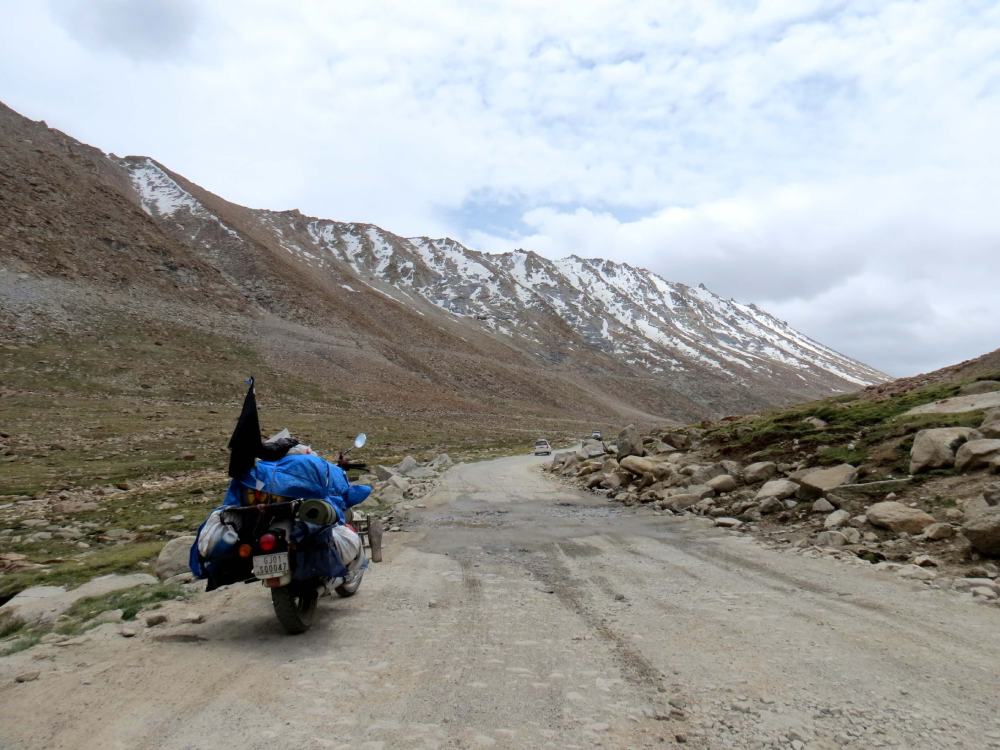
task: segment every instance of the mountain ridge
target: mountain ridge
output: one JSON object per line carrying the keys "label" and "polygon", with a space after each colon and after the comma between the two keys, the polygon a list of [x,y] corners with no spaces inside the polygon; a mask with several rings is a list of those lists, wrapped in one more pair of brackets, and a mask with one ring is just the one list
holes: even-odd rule
{"label": "mountain ridge", "polygon": [[[704,288],[675,283],[629,264],[572,255],[554,262],[530,250],[489,253],[468,248],[451,238],[402,237],[372,224],[310,217],[295,209],[276,211],[238,206],[204,189],[150,157],[108,155],[3,108],[0,123],[9,146],[0,153],[11,186],[22,180],[5,232],[20,237],[11,254],[29,271],[127,290],[130,296],[165,305],[200,326],[198,311],[210,309],[243,317],[249,335],[267,336],[272,358],[300,357],[302,368],[318,374],[349,371],[348,352],[370,373],[369,392],[377,392],[380,381],[434,390],[430,400],[456,398],[470,409],[493,408],[564,413],[569,409],[683,420],[749,410],[843,391],[886,380],[886,376],[810,339],[756,306],[722,298]],[[23,190],[23,175],[30,173],[40,189],[59,195],[62,212],[37,203]],[[58,227],[57,242],[43,242],[39,223],[23,218],[40,214],[42,223]],[[65,213],[84,220],[68,222]],[[394,394],[401,406],[407,395]]]}

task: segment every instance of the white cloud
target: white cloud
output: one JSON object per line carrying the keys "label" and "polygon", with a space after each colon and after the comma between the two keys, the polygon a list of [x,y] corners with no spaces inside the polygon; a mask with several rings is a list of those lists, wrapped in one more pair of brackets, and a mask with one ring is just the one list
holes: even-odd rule
{"label": "white cloud", "polygon": [[403,234],[452,234],[492,250],[524,245],[555,256],[576,253],[625,259],[681,281],[703,281],[717,291],[769,307],[822,341],[892,372],[928,369],[1000,344],[1000,319],[989,280],[999,278],[1000,232],[997,218],[1000,103],[1000,5],[994,2],[867,2],[767,0],[758,3],[556,2],[457,3],[169,2],[51,0],[49,4],[6,1],[0,36],[0,76],[6,103],[110,151],[148,154],[227,198],[253,206],[298,209],[326,217],[371,221]]}

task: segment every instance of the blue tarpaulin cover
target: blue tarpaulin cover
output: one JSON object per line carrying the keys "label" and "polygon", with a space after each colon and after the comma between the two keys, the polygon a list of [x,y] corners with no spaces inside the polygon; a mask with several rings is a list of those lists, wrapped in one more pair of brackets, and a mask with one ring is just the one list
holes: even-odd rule
{"label": "blue tarpaulin cover", "polygon": [[[371,494],[371,487],[364,485],[351,485],[344,471],[339,467],[315,454],[295,454],[286,456],[276,461],[258,461],[255,466],[240,477],[230,482],[222,507],[241,505],[241,490],[245,488],[296,499],[318,498],[327,500],[335,509],[340,523],[345,523],[345,510],[364,501]],[[206,572],[199,556],[196,540],[191,549],[189,563],[192,573],[199,578],[205,577]]]}

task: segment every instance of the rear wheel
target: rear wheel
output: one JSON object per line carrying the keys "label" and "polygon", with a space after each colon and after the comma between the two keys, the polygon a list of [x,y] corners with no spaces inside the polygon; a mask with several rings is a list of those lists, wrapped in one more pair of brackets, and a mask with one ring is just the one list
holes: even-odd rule
{"label": "rear wheel", "polygon": [[299,634],[308,630],[311,625],[315,615],[318,598],[318,591],[311,587],[295,591],[288,586],[271,589],[272,601],[277,618],[287,633],[292,634]]}
{"label": "rear wheel", "polygon": [[348,574],[343,583],[335,588],[336,593],[340,596],[346,598],[354,595],[359,589],[365,570],[365,564],[359,564],[354,572]]}

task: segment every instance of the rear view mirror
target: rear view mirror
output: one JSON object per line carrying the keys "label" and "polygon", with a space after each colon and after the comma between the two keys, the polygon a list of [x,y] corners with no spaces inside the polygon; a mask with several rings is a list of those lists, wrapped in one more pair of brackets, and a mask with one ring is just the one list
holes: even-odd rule
{"label": "rear view mirror", "polygon": [[358,434],[354,440],[353,444],[355,448],[361,448],[366,444],[367,440],[367,435],[363,432]]}

